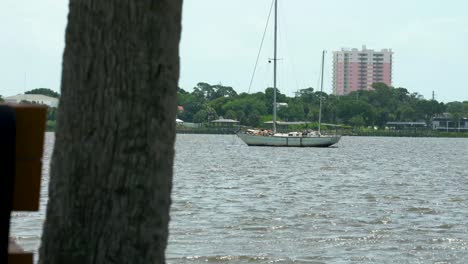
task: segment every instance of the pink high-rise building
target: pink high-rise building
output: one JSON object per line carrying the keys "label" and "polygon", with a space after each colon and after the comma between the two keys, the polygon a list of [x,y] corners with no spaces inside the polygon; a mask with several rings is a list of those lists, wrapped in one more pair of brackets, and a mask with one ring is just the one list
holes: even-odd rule
{"label": "pink high-rise building", "polygon": [[392,57],[393,53],[391,49],[383,49],[380,51],[375,51],[364,46],[363,45],[362,50],[355,49],[343,49],[340,51],[333,52],[333,93],[336,95],[345,95],[357,90],[371,90],[373,82],[374,83],[382,82],[390,86],[392,82]]}

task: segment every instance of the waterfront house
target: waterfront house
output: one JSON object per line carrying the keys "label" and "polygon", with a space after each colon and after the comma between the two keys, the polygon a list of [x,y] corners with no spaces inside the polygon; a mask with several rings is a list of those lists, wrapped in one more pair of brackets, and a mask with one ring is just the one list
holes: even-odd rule
{"label": "waterfront house", "polygon": [[235,127],[239,125],[239,121],[231,119],[225,119],[221,117],[220,119],[214,120],[210,122],[211,126],[217,127],[230,128]]}
{"label": "waterfront house", "polygon": [[441,131],[454,132],[468,132],[468,117],[463,117],[458,120],[456,120],[449,114],[447,113],[442,115],[434,117],[432,122],[432,126],[433,130]]}
{"label": "waterfront house", "polygon": [[428,127],[426,123],[427,122],[422,121],[412,122],[401,122],[397,121],[399,122],[387,122],[386,125],[389,129],[398,130],[418,129],[424,129]]}

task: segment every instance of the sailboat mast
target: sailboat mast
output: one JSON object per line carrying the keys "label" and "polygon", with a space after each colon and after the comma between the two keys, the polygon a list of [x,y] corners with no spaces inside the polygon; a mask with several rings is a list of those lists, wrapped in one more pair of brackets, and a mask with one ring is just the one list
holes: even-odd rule
{"label": "sailboat mast", "polygon": [[277,79],[277,10],[278,5],[277,0],[275,0],[275,9],[274,30],[274,56],[273,60],[274,66],[274,74],[273,87],[274,91],[273,96],[273,132],[275,135],[276,131],[276,122],[277,106],[276,99]]}
{"label": "sailboat mast", "polygon": [[318,132],[320,136],[321,130],[321,123],[322,105],[322,101],[323,85],[324,67],[325,50],[323,50],[322,55],[321,75],[321,79],[320,98],[319,115]]}

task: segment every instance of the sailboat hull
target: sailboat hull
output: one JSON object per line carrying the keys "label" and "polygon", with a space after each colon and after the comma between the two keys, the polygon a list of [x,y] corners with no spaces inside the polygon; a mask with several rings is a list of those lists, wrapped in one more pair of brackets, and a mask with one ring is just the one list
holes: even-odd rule
{"label": "sailboat hull", "polygon": [[249,146],[261,146],[284,147],[327,147],[331,146],[335,144],[340,140],[340,136],[331,136],[309,137],[291,137],[269,136],[254,135],[243,133],[238,133],[237,136],[245,143]]}

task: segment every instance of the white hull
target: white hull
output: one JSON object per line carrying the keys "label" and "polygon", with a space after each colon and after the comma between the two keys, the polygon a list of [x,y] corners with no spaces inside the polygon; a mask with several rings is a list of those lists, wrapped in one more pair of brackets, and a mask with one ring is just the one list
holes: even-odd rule
{"label": "white hull", "polygon": [[236,135],[249,146],[264,146],[287,147],[328,147],[335,144],[339,141],[341,136],[338,135],[334,136],[329,136],[299,137],[277,136],[267,136],[246,134],[241,132]]}

